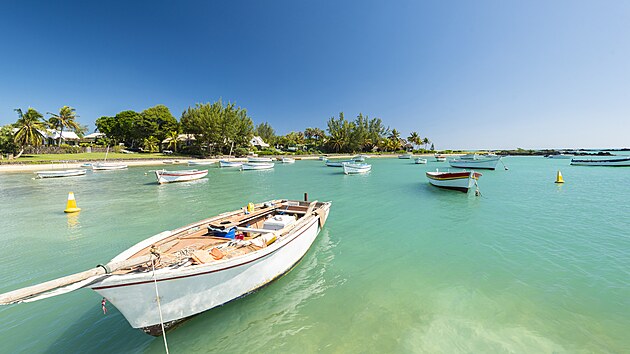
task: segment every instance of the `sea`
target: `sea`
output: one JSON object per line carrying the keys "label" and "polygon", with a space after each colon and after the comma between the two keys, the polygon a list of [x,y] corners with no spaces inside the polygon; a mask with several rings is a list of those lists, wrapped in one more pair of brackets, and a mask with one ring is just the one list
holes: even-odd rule
{"label": "sea", "polygon": [[[274,170],[248,171],[210,167],[207,179],[157,186],[152,167],[134,167],[121,171],[88,172],[86,176],[56,179],[33,179],[34,173],[2,173],[0,181],[0,293],[92,268],[109,260],[132,245],[155,234],[257,202],[284,198],[329,201],[333,203],[327,223],[302,261],[288,273],[255,293],[195,316],[165,335],[170,353],[630,353],[630,167],[569,166],[570,160],[535,157],[505,157],[494,171],[483,171],[478,183],[480,195],[440,189],[429,184],[424,172],[449,169],[449,164],[430,160],[426,165],[415,165],[412,160],[370,158],[371,173],[345,176],[340,168],[325,167],[321,161],[302,160],[290,165],[276,164]],[[132,328],[112,304],[104,315],[99,295],[87,288],[31,303],[0,306],[0,353],[165,353],[164,341]],[[64,214],[68,192],[74,192],[81,213]],[[554,183],[560,170],[565,183]],[[167,169],[187,169],[180,165],[167,165]]]}

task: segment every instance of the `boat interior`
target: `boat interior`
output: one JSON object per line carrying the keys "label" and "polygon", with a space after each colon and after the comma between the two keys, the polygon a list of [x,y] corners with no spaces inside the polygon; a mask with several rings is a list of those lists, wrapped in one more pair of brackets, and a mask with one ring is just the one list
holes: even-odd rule
{"label": "boat interior", "polygon": [[[263,249],[290,233],[295,227],[301,225],[306,216],[320,215],[320,218],[326,218],[326,213],[319,209],[327,203],[315,201],[311,202],[279,200],[254,205],[251,203],[239,210],[223,214],[174,230],[173,234],[140,250],[128,258],[129,260],[151,254],[159,258],[155,263],[155,268],[175,268],[192,265],[212,263],[240,256]],[[149,262],[129,268],[115,271],[114,274],[124,274],[137,271],[150,271],[153,265]]]}

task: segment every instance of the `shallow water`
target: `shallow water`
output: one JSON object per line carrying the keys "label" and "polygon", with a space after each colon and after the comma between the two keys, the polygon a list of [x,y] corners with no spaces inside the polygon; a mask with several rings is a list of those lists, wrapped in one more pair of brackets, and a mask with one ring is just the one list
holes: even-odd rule
{"label": "shallow water", "polygon": [[[504,160],[509,170],[484,171],[479,183],[482,197],[430,187],[424,174],[427,170],[446,169],[447,163],[413,164],[413,160],[370,159],[373,169],[368,175],[344,176],[338,168],[323,167],[320,161],[298,161],[293,165],[276,164],[274,171],[242,171],[211,168],[208,178],[195,182],[157,186],[149,171],[155,167],[137,167],[122,171],[102,171],[75,178],[32,180],[32,174],[0,174],[0,293],[89,268],[107,261],[131,245],[154,234],[254,202],[278,198],[301,199],[305,191],[311,199],[334,201],[327,224],[304,259],[291,272],[258,292],[202,314],[166,334],[172,353],[245,352],[565,352],[630,352],[630,310],[630,168],[585,167],[569,166],[569,160],[545,159],[541,157],[511,157]],[[107,316],[101,313],[100,297],[88,289],[36,302],[0,307],[0,352],[17,352],[164,352],[163,341],[133,329],[111,304]],[[82,213],[69,215],[63,213],[68,192],[73,190]],[[562,171],[566,184],[553,184],[557,169]]]}

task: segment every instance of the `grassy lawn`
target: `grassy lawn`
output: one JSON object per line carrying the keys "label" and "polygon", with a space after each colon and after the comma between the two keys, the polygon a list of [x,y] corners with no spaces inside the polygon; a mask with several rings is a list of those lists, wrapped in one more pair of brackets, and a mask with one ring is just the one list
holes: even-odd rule
{"label": "grassy lawn", "polygon": [[[10,161],[13,163],[42,163],[57,161],[93,161],[104,160],[106,152],[96,152],[94,153],[60,154],[44,154],[22,155],[19,159]],[[170,155],[165,155],[161,153],[136,153],[132,154],[118,153],[111,152],[107,154],[107,160],[130,160],[153,159],[176,158],[180,158],[183,156],[174,154]],[[2,162],[8,162],[6,159]]]}

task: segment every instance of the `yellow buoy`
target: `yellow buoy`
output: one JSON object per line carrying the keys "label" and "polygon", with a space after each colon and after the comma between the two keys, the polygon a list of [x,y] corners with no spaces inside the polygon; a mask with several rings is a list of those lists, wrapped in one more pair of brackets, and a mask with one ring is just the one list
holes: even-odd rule
{"label": "yellow buoy", "polygon": [[63,211],[66,213],[70,213],[79,212],[81,209],[77,207],[77,204],[73,192],[69,192],[67,202],[66,209]]}
{"label": "yellow buoy", "polygon": [[561,173],[558,169],[557,176],[555,183],[564,183],[564,181]]}

